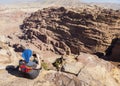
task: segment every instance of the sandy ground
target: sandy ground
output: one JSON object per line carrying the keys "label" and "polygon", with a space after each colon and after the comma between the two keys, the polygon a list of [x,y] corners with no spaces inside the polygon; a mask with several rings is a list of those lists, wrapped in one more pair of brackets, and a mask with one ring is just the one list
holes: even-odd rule
{"label": "sandy ground", "polygon": [[22,23],[24,18],[30,15],[31,13],[43,8],[43,6],[39,3],[28,3],[30,4],[26,3],[22,3],[24,4],[15,4],[11,5],[13,4],[9,5],[1,5],[0,8],[0,35],[7,35],[12,34],[17,32],[18,34],[20,31],[19,27]]}

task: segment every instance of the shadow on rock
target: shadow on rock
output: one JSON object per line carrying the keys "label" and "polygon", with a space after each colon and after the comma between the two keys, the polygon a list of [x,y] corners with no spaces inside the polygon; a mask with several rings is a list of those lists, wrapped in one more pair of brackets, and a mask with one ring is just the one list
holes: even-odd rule
{"label": "shadow on rock", "polygon": [[105,57],[104,53],[100,52],[93,53],[99,57],[99,58],[103,58],[104,60],[104,55]]}
{"label": "shadow on rock", "polygon": [[37,70],[36,72],[36,70],[28,74],[27,73],[23,73],[19,71],[19,66],[16,67],[12,65],[10,65],[6,67],[6,69],[8,72],[10,74],[14,76],[28,79],[35,79],[38,75],[40,71],[41,70]]}
{"label": "shadow on rock", "polygon": [[18,69],[19,68],[12,65],[8,65],[6,68],[6,69],[8,72],[8,73],[17,77],[24,77]]}
{"label": "shadow on rock", "polygon": [[119,59],[120,53],[119,49],[120,51],[120,38],[116,38],[114,39],[113,39],[111,44],[106,51],[106,56],[111,57],[109,59],[112,61],[116,62],[120,62],[120,57]]}
{"label": "shadow on rock", "polygon": [[25,48],[24,46],[18,44],[14,44],[13,47],[16,53],[17,52],[23,52]]}
{"label": "shadow on rock", "polygon": [[116,38],[114,39],[113,39],[110,46],[108,46],[108,47],[105,51],[105,53],[101,52],[97,52],[93,54],[96,55],[100,58],[108,61],[119,62],[120,62],[120,57],[119,59],[120,53],[119,49],[120,51],[120,38]]}
{"label": "shadow on rock", "polygon": [[110,56],[112,54],[112,50],[119,39],[117,38],[116,38],[112,40],[111,45],[107,48],[105,52],[106,52],[106,56]]}

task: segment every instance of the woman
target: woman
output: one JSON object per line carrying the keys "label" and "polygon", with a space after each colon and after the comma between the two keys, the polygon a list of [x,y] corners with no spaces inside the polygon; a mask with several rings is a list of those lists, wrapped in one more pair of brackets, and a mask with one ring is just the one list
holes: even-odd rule
{"label": "woman", "polygon": [[23,51],[22,56],[24,59],[25,60],[20,60],[19,63],[19,71],[26,77],[32,79],[36,78],[39,74],[41,67],[41,63],[40,58],[38,54],[33,54],[33,58],[34,58],[31,62],[30,58],[32,57],[32,51],[29,49],[27,49]]}

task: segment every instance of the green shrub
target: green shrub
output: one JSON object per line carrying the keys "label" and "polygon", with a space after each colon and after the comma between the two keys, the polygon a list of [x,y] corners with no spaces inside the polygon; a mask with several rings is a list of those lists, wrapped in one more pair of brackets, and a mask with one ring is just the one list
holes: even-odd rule
{"label": "green shrub", "polygon": [[43,69],[48,70],[48,64],[44,62],[41,63],[42,68],[45,68]]}

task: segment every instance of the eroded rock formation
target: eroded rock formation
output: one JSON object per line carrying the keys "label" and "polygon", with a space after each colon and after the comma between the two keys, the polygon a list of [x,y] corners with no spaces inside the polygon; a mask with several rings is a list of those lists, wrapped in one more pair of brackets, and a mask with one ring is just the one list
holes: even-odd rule
{"label": "eroded rock formation", "polygon": [[[31,16],[25,19],[22,26],[21,26],[26,38],[27,39],[31,40],[36,46],[40,47],[40,49],[49,50],[56,52],[60,54],[66,54],[68,55],[72,53],[75,54],[79,54],[81,50],[83,52],[93,53],[100,52],[104,53],[111,44],[112,40],[116,38],[119,38],[119,34],[120,30],[119,31],[120,23],[120,11],[118,10],[107,9],[103,9],[96,7],[92,8],[82,9],[75,8],[67,9],[63,7],[56,7],[52,8],[45,8],[36,12],[31,14]],[[36,43],[35,40],[37,41],[37,39],[39,43]]]}

